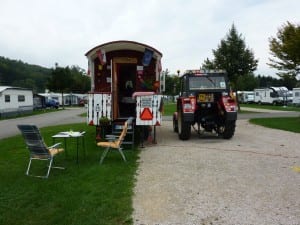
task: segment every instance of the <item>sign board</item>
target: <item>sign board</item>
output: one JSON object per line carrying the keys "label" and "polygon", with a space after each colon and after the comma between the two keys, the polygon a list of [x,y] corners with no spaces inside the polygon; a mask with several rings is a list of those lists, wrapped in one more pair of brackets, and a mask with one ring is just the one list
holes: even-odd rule
{"label": "sign board", "polygon": [[162,112],[161,114],[162,108],[162,95],[158,95],[154,94],[152,95],[146,95],[136,96],[136,110],[137,114],[136,121],[136,125],[152,125],[150,126],[156,125],[160,125],[162,120]]}
{"label": "sign board", "polygon": [[141,108],[152,108],[152,103],[153,97],[151,96],[141,96]]}

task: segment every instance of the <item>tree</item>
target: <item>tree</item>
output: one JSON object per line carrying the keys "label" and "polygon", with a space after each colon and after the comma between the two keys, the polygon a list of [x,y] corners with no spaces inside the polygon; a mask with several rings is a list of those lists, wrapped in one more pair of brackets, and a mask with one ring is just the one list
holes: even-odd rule
{"label": "tree", "polygon": [[0,56],[0,84],[7,86],[14,86],[28,88],[32,89],[34,93],[44,92],[46,87],[46,83],[51,74],[51,70],[50,69],[35,65],[31,65],[27,63],[25,63],[20,60],[14,60],[3,57]]}
{"label": "tree", "polygon": [[280,79],[270,76],[263,76],[259,75],[257,76],[258,82],[258,87],[262,87],[279,86],[285,86],[282,79]]}
{"label": "tree", "polygon": [[165,94],[167,95],[171,95],[173,96],[178,95],[179,89],[179,79],[178,75],[173,74],[169,74],[169,72],[167,69],[165,76]]}
{"label": "tree", "polygon": [[51,75],[52,75],[48,80],[47,86],[49,90],[57,92],[60,92],[62,95],[62,102],[64,105],[63,93],[69,92],[74,93],[87,93],[90,89],[91,82],[90,81],[90,77],[86,76],[85,71],[81,68],[77,66],[71,66],[71,68],[68,66],[64,68],[63,67],[59,67],[57,63],[56,62],[55,67],[55,68],[51,70]]}
{"label": "tree", "polygon": [[256,77],[252,74],[247,74],[243,76],[239,76],[236,82],[236,86],[240,89],[237,90],[246,91],[252,91],[256,88],[258,87],[259,81],[257,77]]}
{"label": "tree", "polygon": [[71,72],[69,67],[63,68],[64,67],[59,67],[58,64],[56,64],[54,69],[52,69],[51,74],[52,75],[49,79],[47,85],[50,91],[56,91],[61,93],[62,95],[62,99],[63,109],[64,107],[64,102],[63,93],[66,92],[70,91],[72,80]]}
{"label": "tree", "polygon": [[212,60],[206,59],[202,65],[202,69],[223,69],[227,72],[229,79],[236,89],[238,90],[237,81],[240,76],[248,76],[254,72],[257,68],[258,60],[254,58],[254,53],[250,49],[246,48],[245,40],[243,39],[241,34],[238,34],[237,30],[233,24],[227,35],[225,39],[222,39],[217,49],[213,50],[214,59]]}
{"label": "tree", "polygon": [[35,80],[34,80],[30,78],[26,78],[28,79],[21,80],[17,80],[12,83],[12,86],[27,88],[32,89],[33,93],[38,93],[38,88],[36,84]]}
{"label": "tree", "polygon": [[81,68],[78,66],[73,66],[75,65],[71,66],[70,70],[72,78],[72,82],[70,85],[70,91],[72,91],[74,93],[86,93],[91,90],[91,84],[90,77],[86,76],[85,71]]}
{"label": "tree", "polygon": [[271,52],[272,58],[269,58],[270,62],[268,65],[280,71],[276,74],[284,79],[291,79],[295,78],[299,75],[300,71],[300,25],[293,24],[288,22],[278,29],[276,37],[269,38],[269,47]]}

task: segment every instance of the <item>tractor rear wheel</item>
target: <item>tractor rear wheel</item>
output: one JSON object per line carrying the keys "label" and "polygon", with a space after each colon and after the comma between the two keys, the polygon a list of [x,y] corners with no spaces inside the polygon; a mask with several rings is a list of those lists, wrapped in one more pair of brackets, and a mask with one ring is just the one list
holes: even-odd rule
{"label": "tractor rear wheel", "polygon": [[228,139],[232,138],[235,132],[236,121],[234,120],[230,120],[228,121],[224,121],[226,122],[222,125],[218,127],[218,134],[224,138],[224,139]]}

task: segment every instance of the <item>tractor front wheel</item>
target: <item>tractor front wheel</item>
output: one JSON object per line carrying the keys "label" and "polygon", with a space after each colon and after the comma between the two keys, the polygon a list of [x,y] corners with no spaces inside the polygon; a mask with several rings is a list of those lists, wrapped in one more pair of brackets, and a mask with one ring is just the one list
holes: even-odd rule
{"label": "tractor front wheel", "polygon": [[178,126],[178,133],[179,139],[184,140],[188,140],[190,138],[191,134],[191,124],[187,122],[185,122],[183,118],[183,114],[182,110],[179,110],[178,113],[178,122],[177,120]]}
{"label": "tractor front wheel", "polygon": [[178,122],[177,118],[173,117],[173,131],[177,133],[178,131]]}

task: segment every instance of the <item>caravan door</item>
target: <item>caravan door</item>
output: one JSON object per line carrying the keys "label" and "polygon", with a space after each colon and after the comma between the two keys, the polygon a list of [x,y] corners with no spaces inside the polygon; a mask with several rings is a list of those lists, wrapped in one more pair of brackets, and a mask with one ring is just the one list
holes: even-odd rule
{"label": "caravan door", "polygon": [[135,90],[136,84],[135,86],[136,81],[137,67],[137,58],[119,57],[115,57],[117,58],[113,58],[112,79],[112,94],[113,102],[112,100],[113,108],[113,119],[124,117],[131,117],[129,116],[135,117],[135,101],[132,97],[132,94]]}

